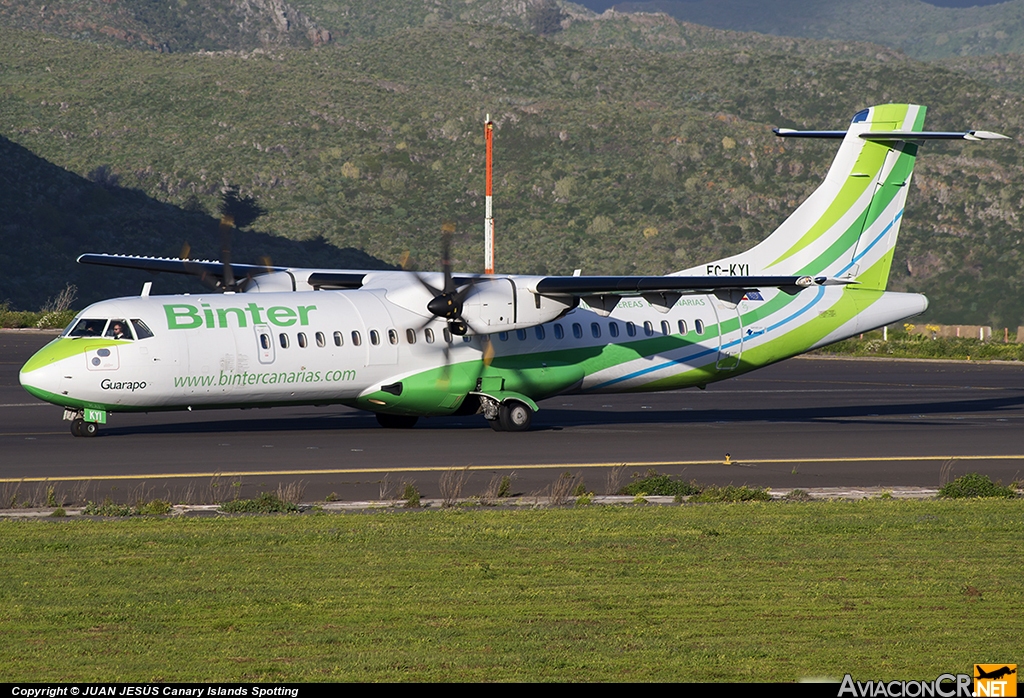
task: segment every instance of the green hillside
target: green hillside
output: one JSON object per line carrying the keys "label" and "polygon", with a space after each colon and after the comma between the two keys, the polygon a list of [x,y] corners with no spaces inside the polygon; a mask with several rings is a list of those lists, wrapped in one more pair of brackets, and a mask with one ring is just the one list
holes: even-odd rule
{"label": "green hillside", "polygon": [[627,2],[616,4],[615,9],[624,12],[663,12],[683,21],[731,30],[800,37],[874,42],[905,51],[909,55],[923,60],[958,56],[1024,52],[1024,0],[1013,0],[994,5],[959,8],[938,7],[918,0],[848,0],[842,3],[831,0],[653,0],[645,2]]}
{"label": "green hillside", "polygon": [[0,25],[43,32],[61,37],[163,52],[239,49],[251,49],[270,46],[310,46],[330,42],[330,32],[283,0],[177,0],[169,3],[139,0],[0,0]]}
{"label": "green hillside", "polygon": [[[21,146],[0,135],[0,306],[6,301],[13,308],[36,309],[69,283],[78,287],[78,307],[105,298],[138,293],[145,281],[154,281],[154,293],[195,292],[204,288],[190,278],[109,269],[76,264],[77,255],[89,250],[177,257],[187,243],[192,259],[219,258],[221,239],[217,221],[192,201],[187,210],[155,200],[139,190],[117,186],[113,181],[93,182],[43,160]],[[279,265],[372,268],[381,268],[387,265],[355,249],[340,249],[317,239],[299,242],[264,233],[241,231],[233,234],[232,245],[236,261],[260,262],[265,259]]]}
{"label": "green hillside", "polygon": [[[863,106],[892,100],[927,103],[932,129],[979,128],[1020,134],[1024,97],[938,65],[917,63],[863,44],[763,39],[741,48],[742,36],[683,28],[695,37],[682,52],[573,47],[571,25],[551,39],[507,28],[439,22],[380,38],[313,48],[201,54],[143,52],[0,28],[0,134],[49,162],[82,176],[106,164],[125,186],[172,207],[213,210],[224,183],[238,184],[270,211],[256,228],[297,241],[323,239],[335,247],[356,247],[393,264],[408,250],[422,269],[437,266],[440,222],[457,221],[456,264],[465,271],[482,268],[483,115],[495,117],[497,257],[499,271],[541,273],[666,273],[747,247],[764,237],[818,184],[834,152],[834,143],[782,142],[770,133],[770,126],[838,128]],[[1017,217],[1024,196],[1021,151],[1015,144],[930,146],[918,167],[890,288],[924,291],[932,298],[931,320],[986,322],[1015,326],[1024,316],[1018,278],[1020,227]],[[72,254],[88,251],[138,253],[139,238],[73,236],[60,246]],[[6,247],[20,248],[54,233],[40,221],[9,222],[6,205],[0,231]],[[171,222],[162,249],[175,252],[188,235]],[[60,289],[32,287],[40,302]],[[15,298],[6,278],[0,282],[0,298]]]}

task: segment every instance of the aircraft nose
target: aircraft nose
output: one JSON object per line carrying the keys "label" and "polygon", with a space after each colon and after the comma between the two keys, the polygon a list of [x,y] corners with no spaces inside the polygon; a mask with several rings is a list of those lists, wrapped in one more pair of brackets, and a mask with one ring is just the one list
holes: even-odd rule
{"label": "aircraft nose", "polygon": [[63,370],[61,360],[68,357],[67,351],[60,346],[61,340],[52,342],[32,356],[19,373],[19,380],[24,389],[35,397],[48,402],[59,404],[60,388]]}

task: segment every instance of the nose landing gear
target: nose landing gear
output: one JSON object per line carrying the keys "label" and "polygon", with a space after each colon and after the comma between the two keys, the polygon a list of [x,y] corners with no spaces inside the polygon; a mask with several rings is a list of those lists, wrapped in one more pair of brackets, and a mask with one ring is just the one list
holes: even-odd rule
{"label": "nose landing gear", "polygon": [[71,422],[70,427],[71,434],[76,437],[93,437],[97,436],[99,429],[98,423],[84,420],[84,411],[75,411],[71,408],[67,408],[65,411],[64,419]]}
{"label": "nose landing gear", "polygon": [[78,437],[95,437],[98,433],[98,425],[94,422],[87,422],[80,418],[76,418],[71,423],[70,429],[73,436]]}

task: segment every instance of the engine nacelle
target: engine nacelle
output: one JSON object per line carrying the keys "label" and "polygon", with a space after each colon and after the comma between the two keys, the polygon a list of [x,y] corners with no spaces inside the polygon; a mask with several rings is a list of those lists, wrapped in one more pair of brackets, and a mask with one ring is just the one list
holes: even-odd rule
{"label": "engine nacelle", "polygon": [[462,317],[468,325],[471,334],[486,334],[527,328],[557,319],[577,306],[579,301],[573,296],[559,297],[542,296],[530,290],[539,278],[526,277],[506,278],[485,278],[477,280],[463,303]]}
{"label": "engine nacelle", "polygon": [[291,272],[285,271],[276,271],[278,272],[263,273],[253,277],[246,282],[244,286],[244,293],[250,293],[291,292],[296,290],[296,281],[295,277]]}

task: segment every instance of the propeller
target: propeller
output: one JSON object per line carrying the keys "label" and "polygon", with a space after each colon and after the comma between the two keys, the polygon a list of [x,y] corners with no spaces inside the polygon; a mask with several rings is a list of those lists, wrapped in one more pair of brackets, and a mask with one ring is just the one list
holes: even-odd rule
{"label": "propeller", "polygon": [[418,274],[416,276],[421,285],[431,293],[433,297],[427,304],[427,309],[433,317],[446,320],[450,332],[454,335],[462,336],[466,334],[469,328],[462,316],[466,299],[477,282],[475,278],[459,288],[455,283],[452,275],[451,262],[451,239],[455,229],[454,223],[447,222],[442,225],[442,259],[443,287],[439,289],[435,288]]}
{"label": "propeller", "polygon": [[[189,263],[190,246],[187,241],[183,246],[180,257],[185,263],[185,269],[196,277],[205,286],[211,290],[220,293],[241,291],[252,278],[251,272],[241,281],[236,280],[231,264],[231,235],[234,228],[234,218],[229,214],[223,214],[219,224],[222,270],[220,277],[211,273],[204,267]],[[269,269],[269,258],[264,262]]]}
{"label": "propeller", "polygon": [[[477,276],[457,284],[452,273],[451,250],[452,237],[456,229],[453,222],[445,222],[442,226],[442,262],[443,284],[441,288],[437,288],[415,271],[413,273],[419,282],[432,296],[426,307],[432,317],[422,324],[418,330],[438,319],[446,321],[448,331],[455,336],[464,336],[470,328],[463,317],[464,303],[478,282]],[[451,384],[451,344],[445,340],[443,373],[438,382],[439,386],[446,387]],[[494,354],[494,348],[486,335],[481,335],[480,339],[483,351],[483,366],[489,366]],[[408,252],[402,254],[401,265],[403,269],[409,269],[411,265]]]}

